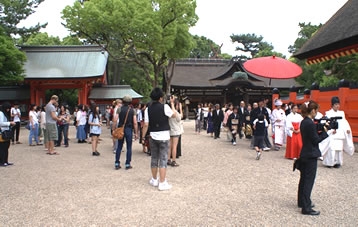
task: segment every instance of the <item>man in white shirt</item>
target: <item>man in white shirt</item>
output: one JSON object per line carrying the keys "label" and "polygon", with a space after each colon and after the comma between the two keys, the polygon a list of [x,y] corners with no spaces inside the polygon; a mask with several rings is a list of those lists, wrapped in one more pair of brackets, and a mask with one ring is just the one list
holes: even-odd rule
{"label": "man in white shirt", "polygon": [[[172,96],[170,99],[171,108],[166,104],[162,104],[164,94],[160,88],[154,88],[150,95],[152,102],[145,110],[144,124],[142,138],[143,143],[146,134],[149,126],[150,133],[150,137],[151,161],[151,167],[152,177],[149,183],[160,190],[168,190],[172,188],[172,185],[168,184],[166,177],[166,172],[168,156],[170,135],[169,118],[175,118],[176,114],[174,106],[174,99]],[[159,172],[160,178],[157,177],[158,171],[159,167]]]}
{"label": "man in white shirt", "polygon": [[12,143],[14,146],[15,142],[15,131],[16,133],[16,144],[21,144],[21,142],[19,142],[20,127],[21,119],[21,112],[19,108],[19,104],[16,102],[15,104],[14,102],[14,107],[12,108],[10,113],[12,118],[16,125],[12,128],[13,132]]}

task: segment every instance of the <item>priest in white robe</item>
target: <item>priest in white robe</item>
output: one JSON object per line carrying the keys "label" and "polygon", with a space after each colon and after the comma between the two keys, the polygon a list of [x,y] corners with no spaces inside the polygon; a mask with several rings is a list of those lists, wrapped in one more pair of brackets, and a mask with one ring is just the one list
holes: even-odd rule
{"label": "priest in white robe", "polygon": [[276,99],[274,103],[276,107],[272,112],[272,126],[274,130],[273,138],[275,149],[275,150],[279,150],[282,145],[284,144],[285,136],[285,126],[286,116],[285,111],[281,108],[282,104],[282,101],[278,99]]}
{"label": "priest in white robe", "polygon": [[340,102],[338,97],[332,97],[331,103],[332,105],[332,109],[326,112],[326,117],[330,118],[333,117],[342,117],[342,119],[337,120],[338,124],[338,129],[332,129],[327,132],[329,136],[328,138],[322,141],[319,145],[323,158],[323,165],[329,167],[340,168],[343,163],[343,151],[349,154],[349,155],[353,155],[354,151],[354,148],[352,135],[351,128],[347,120],[346,120],[344,111],[339,110],[340,106]]}

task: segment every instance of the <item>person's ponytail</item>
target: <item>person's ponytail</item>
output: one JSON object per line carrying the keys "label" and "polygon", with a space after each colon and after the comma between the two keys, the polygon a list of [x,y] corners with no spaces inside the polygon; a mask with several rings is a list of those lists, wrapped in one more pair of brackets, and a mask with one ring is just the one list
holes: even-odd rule
{"label": "person's ponytail", "polygon": [[315,101],[310,100],[309,102],[306,102],[301,105],[301,113],[303,117],[307,117],[312,111],[313,109],[318,110],[319,106]]}

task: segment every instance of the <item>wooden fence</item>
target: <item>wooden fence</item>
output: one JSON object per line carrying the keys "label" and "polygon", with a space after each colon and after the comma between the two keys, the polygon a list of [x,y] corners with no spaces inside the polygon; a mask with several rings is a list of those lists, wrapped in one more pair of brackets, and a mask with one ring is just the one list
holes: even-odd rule
{"label": "wooden fence", "polygon": [[[327,110],[331,109],[331,98],[334,96],[338,96],[340,100],[340,110],[343,110],[348,121],[352,129],[353,137],[354,142],[358,143],[358,86],[349,85],[351,84],[347,81],[341,80],[339,84],[338,88],[320,88],[316,83],[312,84],[311,90],[305,89],[303,97],[297,97],[297,88],[291,87],[288,99],[281,101],[285,104],[291,102],[295,104],[302,104],[307,101],[312,100],[318,103],[320,107],[319,111],[324,115]],[[274,107],[274,99],[280,98],[278,89],[275,88],[273,91],[272,100]]]}

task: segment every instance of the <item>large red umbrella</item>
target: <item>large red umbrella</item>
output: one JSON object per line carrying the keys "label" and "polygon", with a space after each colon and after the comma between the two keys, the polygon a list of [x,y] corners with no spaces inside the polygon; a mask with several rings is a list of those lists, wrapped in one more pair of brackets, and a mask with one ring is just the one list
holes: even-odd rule
{"label": "large red umbrella", "polygon": [[274,56],[270,56],[266,57],[261,57],[252,59],[245,62],[243,66],[249,72],[258,76],[264,77],[272,79],[288,79],[298,77],[302,72],[301,67],[294,63],[282,58]]}

